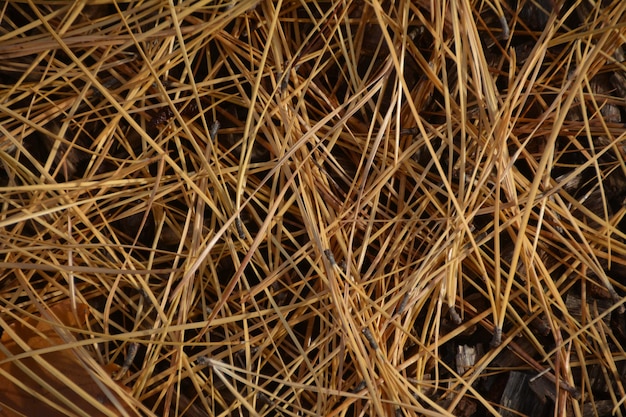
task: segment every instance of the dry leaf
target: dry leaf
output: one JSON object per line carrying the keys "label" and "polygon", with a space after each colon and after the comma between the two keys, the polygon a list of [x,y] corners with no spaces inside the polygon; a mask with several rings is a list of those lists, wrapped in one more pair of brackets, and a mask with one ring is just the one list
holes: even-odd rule
{"label": "dry leaf", "polygon": [[[67,343],[54,328],[69,327],[78,328],[88,313],[88,306],[84,304],[77,306],[77,316],[73,314],[68,300],[55,305],[50,309],[60,322],[59,326],[52,325],[45,319],[28,319],[21,322],[13,323],[5,330],[1,339],[0,356],[0,416],[65,416],[79,413],[91,416],[109,415],[114,416],[123,415],[115,406],[95,381],[76,354],[77,350],[83,348],[63,348]],[[86,392],[77,392],[70,385],[60,379],[64,376]],[[57,349],[39,354],[33,352],[50,348]],[[138,414],[125,405],[126,412],[130,415]],[[117,402],[126,405],[116,394]],[[113,386],[114,382],[108,382],[106,386]]]}

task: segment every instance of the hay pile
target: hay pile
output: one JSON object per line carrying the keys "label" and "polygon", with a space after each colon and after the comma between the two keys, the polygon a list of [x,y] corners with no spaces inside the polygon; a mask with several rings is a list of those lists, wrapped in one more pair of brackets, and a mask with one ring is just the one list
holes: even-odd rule
{"label": "hay pile", "polygon": [[625,63],[626,3],[622,1],[406,1],[144,1],[56,2],[30,0],[0,5],[0,288],[0,415],[299,416],[344,416],[623,415],[626,377],[626,281]]}

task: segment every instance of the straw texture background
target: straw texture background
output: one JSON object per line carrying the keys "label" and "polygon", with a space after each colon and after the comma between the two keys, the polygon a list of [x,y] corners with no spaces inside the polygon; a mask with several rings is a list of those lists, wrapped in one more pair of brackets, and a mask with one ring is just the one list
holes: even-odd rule
{"label": "straw texture background", "polygon": [[625,131],[626,113],[626,3],[622,1],[493,0],[417,1],[64,1],[25,0],[0,3],[0,321],[0,415],[141,416],[482,416],[486,415],[579,416],[623,415],[625,393],[626,197]]}

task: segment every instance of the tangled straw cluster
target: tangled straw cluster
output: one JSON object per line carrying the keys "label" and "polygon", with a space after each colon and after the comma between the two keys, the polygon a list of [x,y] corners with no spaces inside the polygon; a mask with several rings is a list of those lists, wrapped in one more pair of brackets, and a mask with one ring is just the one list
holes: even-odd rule
{"label": "tangled straw cluster", "polygon": [[[281,416],[358,416],[607,415],[623,411],[626,331],[623,307],[626,291],[625,170],[626,70],[623,45],[626,38],[626,3],[620,0],[599,2],[491,1],[178,1],[26,2],[5,2],[0,12],[0,322],[4,330],[0,352],[0,381],[12,395],[0,396],[0,416],[11,416],[35,404],[38,415]],[[52,350],[83,370],[94,387],[83,391],[84,406],[68,398],[58,386],[71,386],[73,370],[48,356]]]}

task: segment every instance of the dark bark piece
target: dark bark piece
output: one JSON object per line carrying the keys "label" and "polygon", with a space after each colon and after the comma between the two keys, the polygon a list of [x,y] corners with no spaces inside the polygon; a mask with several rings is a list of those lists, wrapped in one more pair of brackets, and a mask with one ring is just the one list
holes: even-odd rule
{"label": "dark bark piece", "polygon": [[500,402],[501,406],[499,410],[501,417],[519,417],[520,415],[538,417],[549,414],[553,407],[551,402],[547,401],[545,396],[540,400],[529,384],[533,378],[533,376],[525,373],[513,371],[510,375]]}

